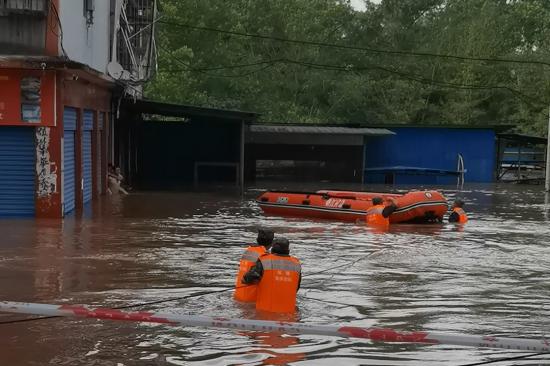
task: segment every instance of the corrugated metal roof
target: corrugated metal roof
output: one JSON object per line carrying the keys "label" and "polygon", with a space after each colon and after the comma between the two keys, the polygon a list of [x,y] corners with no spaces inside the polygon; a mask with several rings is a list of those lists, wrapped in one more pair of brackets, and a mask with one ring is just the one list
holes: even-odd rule
{"label": "corrugated metal roof", "polygon": [[307,126],[285,125],[250,125],[250,131],[256,133],[285,133],[308,134],[329,134],[352,135],[370,135],[372,136],[376,135],[380,136],[385,135],[394,135],[395,133],[387,129],[381,128],[359,128],[345,127],[323,126]]}
{"label": "corrugated metal roof", "polygon": [[144,99],[138,99],[136,100],[128,99],[123,100],[125,106],[137,112],[150,114],[154,114],[166,116],[194,118],[201,117],[219,118],[227,120],[244,121],[250,122],[256,120],[259,114],[252,112],[241,111],[211,108],[169,103],[155,101]]}
{"label": "corrugated metal roof", "polygon": [[529,135],[513,133],[499,133],[501,134],[497,134],[497,137],[501,138],[515,141],[520,142],[536,144],[546,144],[547,142],[547,138],[543,137]]}

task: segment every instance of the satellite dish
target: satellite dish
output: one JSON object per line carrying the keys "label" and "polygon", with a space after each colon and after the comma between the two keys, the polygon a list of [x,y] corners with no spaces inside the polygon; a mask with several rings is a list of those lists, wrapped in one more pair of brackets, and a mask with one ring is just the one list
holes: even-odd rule
{"label": "satellite dish", "polygon": [[117,80],[121,79],[124,73],[124,69],[123,68],[119,63],[115,61],[112,61],[108,63],[107,67],[107,71],[109,75],[113,78]]}

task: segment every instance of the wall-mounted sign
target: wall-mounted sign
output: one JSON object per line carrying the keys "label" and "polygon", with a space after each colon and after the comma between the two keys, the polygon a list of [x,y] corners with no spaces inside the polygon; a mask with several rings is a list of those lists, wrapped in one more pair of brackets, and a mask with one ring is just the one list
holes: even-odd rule
{"label": "wall-mounted sign", "polygon": [[30,124],[44,126],[55,126],[55,118],[54,114],[55,108],[55,72],[48,72],[32,70],[18,69],[0,69],[0,125],[26,125]]}
{"label": "wall-mounted sign", "polygon": [[21,121],[39,123],[41,120],[41,81],[39,77],[23,77],[20,81],[21,105]]}

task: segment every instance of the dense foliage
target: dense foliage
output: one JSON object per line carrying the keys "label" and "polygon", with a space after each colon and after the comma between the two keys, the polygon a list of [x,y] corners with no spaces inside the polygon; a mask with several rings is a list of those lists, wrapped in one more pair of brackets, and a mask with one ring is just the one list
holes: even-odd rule
{"label": "dense foliage", "polygon": [[[403,123],[493,125],[498,124],[517,125],[519,131],[541,133],[546,129],[548,105],[550,101],[550,0],[383,0],[379,5],[366,1],[366,11],[357,11],[345,0],[163,0],[158,28],[159,72],[146,89],[147,97],[166,101],[259,112],[263,121],[284,122],[387,124]],[[244,36],[240,33],[265,36],[261,37]]]}

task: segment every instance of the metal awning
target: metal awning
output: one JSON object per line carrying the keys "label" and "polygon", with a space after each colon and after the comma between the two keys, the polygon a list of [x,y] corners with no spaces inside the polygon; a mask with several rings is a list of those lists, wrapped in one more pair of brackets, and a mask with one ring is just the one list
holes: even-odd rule
{"label": "metal awning", "polygon": [[396,133],[384,128],[360,128],[346,127],[324,126],[311,126],[281,125],[250,125],[250,132],[255,133],[282,133],[289,134],[287,133],[298,134],[323,134],[346,135],[365,135],[376,136],[393,135]]}
{"label": "metal awning", "polygon": [[267,125],[253,124],[248,126],[245,136],[246,142],[250,144],[271,145],[303,145],[360,146],[364,145],[366,137],[385,136],[395,135],[395,133],[384,128],[372,128],[316,125]]}
{"label": "metal awning", "polygon": [[545,144],[547,143],[547,139],[543,137],[527,135],[523,134],[511,133],[500,133],[496,136],[502,139],[510,140],[516,142],[524,143],[539,144]]}
{"label": "metal awning", "polygon": [[135,100],[125,99],[123,102],[125,107],[135,112],[145,114],[187,118],[195,120],[220,121],[231,121],[244,122],[248,123],[254,121],[258,118],[259,114],[252,112],[202,107],[180,104],[168,103],[142,99]]}

